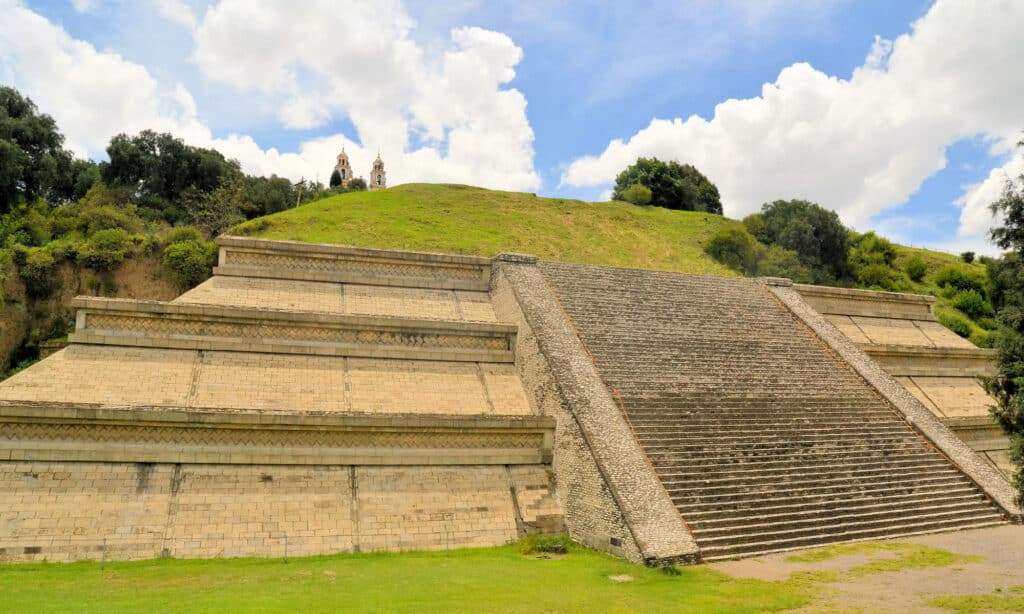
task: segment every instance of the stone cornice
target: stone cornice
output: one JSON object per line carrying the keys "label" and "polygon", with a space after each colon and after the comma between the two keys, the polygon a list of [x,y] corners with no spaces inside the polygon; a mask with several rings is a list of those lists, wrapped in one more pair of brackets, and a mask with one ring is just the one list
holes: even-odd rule
{"label": "stone cornice", "polygon": [[934,296],[913,294],[830,287],[805,284],[794,284],[793,288],[813,307],[822,314],[870,316],[901,319],[934,320],[932,306],[936,300]]}
{"label": "stone cornice", "polygon": [[383,250],[335,245],[222,236],[216,240],[220,248],[219,265],[213,272],[218,275],[257,277],[440,289],[487,291],[490,274],[491,260],[483,257],[391,250]]}
{"label": "stone cornice", "polygon": [[72,343],[212,350],[433,360],[514,362],[515,327],[503,324],[475,322],[455,322],[217,306],[199,304],[78,297],[71,303],[78,311],[76,332],[68,337]]}
{"label": "stone cornice", "polygon": [[206,411],[149,407],[108,407],[83,405],[0,402],[0,460],[22,460],[261,464],[359,464],[363,465],[512,464],[551,462],[554,420],[543,416],[486,416],[318,414]]}
{"label": "stone cornice", "polygon": [[996,375],[993,362],[994,350],[979,348],[957,348],[945,347],[939,348],[924,346],[873,344],[861,343],[856,346],[878,362],[890,375],[903,376],[983,377]]}

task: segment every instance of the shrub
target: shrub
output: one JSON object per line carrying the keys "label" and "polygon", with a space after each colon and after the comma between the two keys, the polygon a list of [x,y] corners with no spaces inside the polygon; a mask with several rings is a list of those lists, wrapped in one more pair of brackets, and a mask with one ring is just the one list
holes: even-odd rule
{"label": "shrub", "polygon": [[884,290],[891,291],[897,290],[901,288],[902,275],[897,271],[886,264],[882,263],[875,263],[866,265],[859,266],[856,270],[855,276],[859,284],[868,288],[880,288]]}
{"label": "shrub", "polygon": [[977,319],[976,318],[976,323],[982,328],[988,331],[993,331],[998,329],[999,325],[998,321],[994,318],[990,317],[982,317]]}
{"label": "shrub", "polygon": [[904,265],[904,269],[907,275],[912,281],[919,282],[922,280],[927,272],[927,264],[920,257],[915,255],[908,259]]}
{"label": "shrub", "polygon": [[641,206],[650,204],[652,197],[652,191],[647,187],[638,183],[631,186],[621,193],[623,200],[632,204]]}
{"label": "shrub", "polygon": [[756,238],[764,231],[765,224],[763,215],[760,213],[754,213],[743,218],[742,223],[749,233]]}
{"label": "shrub", "polygon": [[162,258],[162,265],[182,288],[187,289],[199,284],[210,276],[215,250],[215,245],[189,240],[169,244],[165,249]]}
{"label": "shrub", "polygon": [[972,331],[970,323],[966,318],[952,313],[943,313],[938,316],[939,322],[948,329],[960,336],[966,338],[970,337]]}
{"label": "shrub", "polygon": [[743,272],[752,272],[756,263],[756,259],[758,243],[746,230],[742,225],[728,225],[715,232],[704,244],[704,251],[716,260],[735,270]]}
{"label": "shrub", "polygon": [[196,228],[192,226],[179,226],[171,229],[164,237],[164,242],[169,245],[170,244],[188,241],[193,241],[199,243],[203,243],[205,239],[201,232]]}
{"label": "shrub", "polygon": [[976,290],[972,290],[960,291],[951,301],[951,305],[973,319],[984,317],[990,317],[994,315],[994,311],[991,304],[987,301],[983,295]]}
{"label": "shrub", "polygon": [[54,287],[54,280],[53,271],[55,260],[49,251],[44,248],[32,248],[26,255],[24,263],[19,269],[19,273],[26,286],[26,291],[32,296],[38,298],[48,296]]}
{"label": "shrub", "polygon": [[554,553],[563,554],[567,552],[572,542],[570,538],[566,535],[532,535],[524,538],[519,542],[519,549],[523,554],[546,553]]}
{"label": "shrub", "polygon": [[975,345],[982,348],[991,348],[995,346],[995,343],[998,337],[998,333],[986,330],[976,330],[969,336],[969,340]]}
{"label": "shrub", "polygon": [[851,232],[851,240],[852,246],[849,258],[851,264],[855,266],[874,264],[884,264],[890,266],[894,263],[897,253],[896,245],[884,238],[877,236],[873,231],[858,235]]}
{"label": "shrub", "polygon": [[971,290],[975,290],[984,295],[986,282],[984,273],[967,270],[954,265],[949,265],[939,270],[935,278],[936,284],[941,288],[951,287],[961,291]]}
{"label": "shrub", "polygon": [[975,252],[971,251],[966,251],[960,254],[961,259],[966,263],[972,263],[975,258]]}
{"label": "shrub", "polygon": [[782,277],[788,278],[795,282],[806,283],[813,281],[813,275],[810,269],[801,263],[798,253],[785,249],[777,245],[772,245],[766,249],[762,249],[758,254],[757,269],[757,274],[761,276]]}
{"label": "shrub", "polygon": [[97,270],[111,270],[121,263],[126,255],[130,244],[129,234],[123,228],[100,230],[90,237],[80,248],[78,259],[83,265]]}
{"label": "shrub", "polygon": [[140,221],[133,210],[127,210],[108,205],[84,209],[79,215],[79,227],[88,237],[99,231],[120,228],[130,233],[137,232],[141,229]]}

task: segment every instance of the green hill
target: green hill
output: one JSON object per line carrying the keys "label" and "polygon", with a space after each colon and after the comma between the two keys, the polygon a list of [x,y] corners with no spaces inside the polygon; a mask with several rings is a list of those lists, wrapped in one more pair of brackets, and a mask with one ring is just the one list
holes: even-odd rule
{"label": "green hill", "polygon": [[244,223],[231,232],[251,236],[360,246],[493,256],[501,252],[529,253],[548,260],[733,276],[738,274],[704,254],[702,245],[708,236],[724,225],[739,223],[717,215],[637,206],[621,202],[591,203],[575,200],[537,197],[531,194],[496,191],[462,185],[408,184],[379,191],[345,193]]}
{"label": "green hill", "polygon": [[[621,202],[592,203],[575,200],[538,197],[532,194],[497,191],[463,185],[407,184],[385,190],[341,194],[246,222],[233,229],[230,233],[258,237],[372,247],[492,256],[502,252],[522,252],[557,261],[729,276],[740,274],[709,257],[703,250],[704,241],[719,228],[740,222],[717,215],[637,206]],[[898,245],[894,268],[901,276],[907,259],[917,255],[926,263],[928,272],[922,282],[903,281],[905,290],[939,296],[936,312],[947,326],[982,346],[991,344],[990,319],[970,317],[955,308],[955,289],[937,287],[936,272],[950,265],[984,277],[986,268],[979,263],[967,264],[952,254]],[[959,326],[948,319],[961,320]]]}

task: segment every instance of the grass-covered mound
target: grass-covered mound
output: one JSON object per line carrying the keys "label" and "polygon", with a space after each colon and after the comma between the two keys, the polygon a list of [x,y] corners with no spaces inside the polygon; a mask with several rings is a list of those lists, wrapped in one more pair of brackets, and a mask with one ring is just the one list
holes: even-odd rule
{"label": "grass-covered mound", "polygon": [[739,222],[711,214],[635,206],[624,202],[597,203],[538,197],[531,194],[496,191],[462,185],[408,184],[382,190],[338,195],[244,223],[231,232],[257,237],[362,246],[491,256],[508,251],[527,253],[557,261],[733,276],[738,275],[703,252],[703,242],[720,227]]}

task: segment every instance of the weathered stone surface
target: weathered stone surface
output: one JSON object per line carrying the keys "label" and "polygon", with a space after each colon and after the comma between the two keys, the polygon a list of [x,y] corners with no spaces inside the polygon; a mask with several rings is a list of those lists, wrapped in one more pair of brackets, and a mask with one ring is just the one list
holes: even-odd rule
{"label": "weathered stone surface", "polygon": [[[755,281],[541,262],[541,270],[594,363],[607,391],[617,400],[650,461],[694,535],[705,559],[800,547],[820,543],[980,525],[1001,521],[997,510],[984,502],[975,484],[931,448],[874,389],[844,363],[766,289]],[[775,283],[771,292],[796,294],[793,289]]]}

